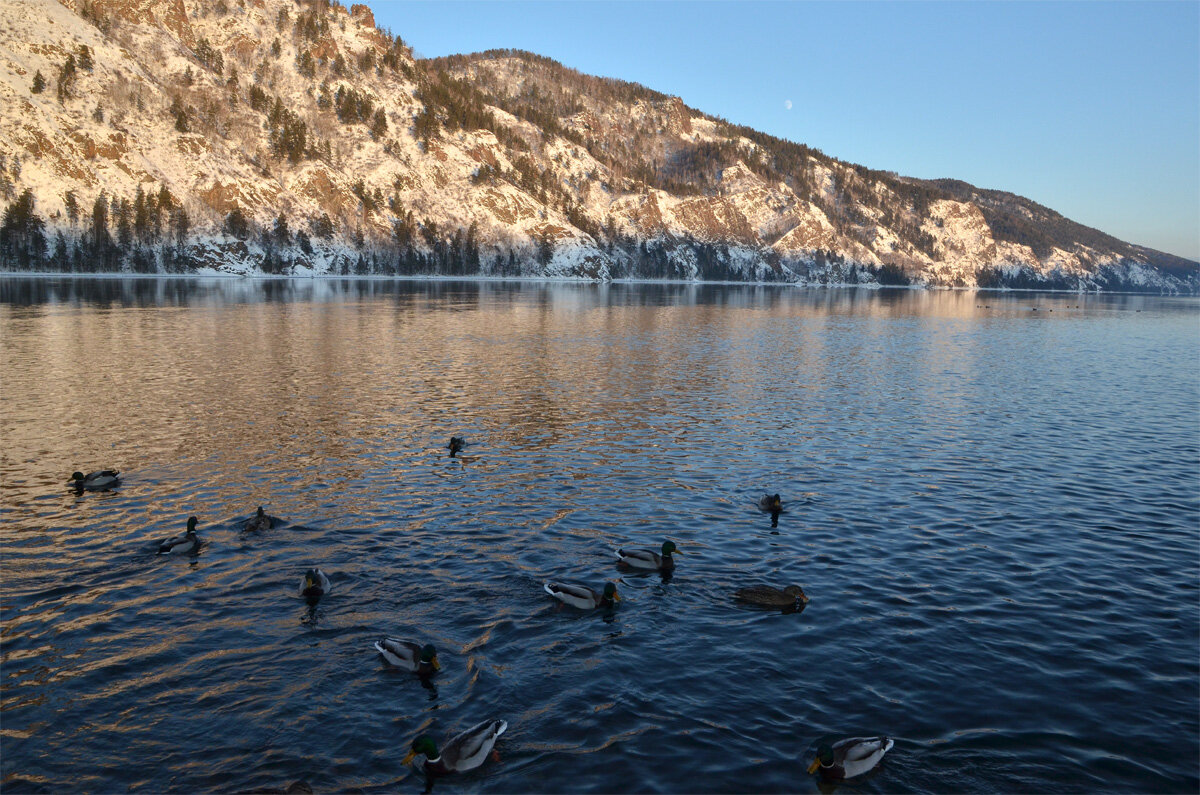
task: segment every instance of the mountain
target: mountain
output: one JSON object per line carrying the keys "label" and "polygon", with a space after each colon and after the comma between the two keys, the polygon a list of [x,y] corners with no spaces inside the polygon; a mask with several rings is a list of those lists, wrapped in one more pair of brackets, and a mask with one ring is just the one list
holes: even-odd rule
{"label": "mountain", "polygon": [[0,265],[10,269],[159,272],[357,273],[647,278],[1109,289],[1200,292],[1198,263],[1118,241],[1021,197],[949,180],[923,181],[840,161],[822,152],[713,117],[641,85],[585,75],[539,55],[507,50],[421,61],[392,31],[378,29],[368,6],[274,0],[7,0],[0,8],[0,197],[7,206],[0,231]]}

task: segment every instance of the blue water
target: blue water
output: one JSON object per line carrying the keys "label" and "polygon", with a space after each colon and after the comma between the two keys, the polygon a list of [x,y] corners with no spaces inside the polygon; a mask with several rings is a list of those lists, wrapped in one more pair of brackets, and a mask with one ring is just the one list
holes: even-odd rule
{"label": "blue water", "polygon": [[[1200,304],[1193,298],[727,287],[331,281],[35,280],[0,279],[0,784],[5,792],[244,791],[304,781],[316,791],[419,792],[425,781],[400,763],[417,733],[445,736],[490,717],[508,720],[496,762],[437,783],[437,792],[765,792],[817,790],[804,768],[822,739],[885,733],[897,742],[880,767],[844,792],[1197,792],[1200,782]],[[371,642],[386,634],[436,643],[443,668],[432,687],[384,667]],[[561,610],[540,588],[545,579],[617,585],[624,601],[613,616]],[[611,549],[670,540],[682,550],[672,579],[618,571]],[[736,604],[732,591],[751,584],[800,584],[812,601],[792,615]],[[205,545],[197,557],[160,558],[153,548],[196,514]],[[119,467],[118,491],[77,495],[65,486],[70,472]],[[331,575],[333,590],[312,610],[295,593],[304,570],[315,564]],[[259,503],[283,522],[262,535],[239,532]],[[775,529],[755,501],[778,491],[788,507]],[[453,460],[444,446],[453,433],[471,444]]]}

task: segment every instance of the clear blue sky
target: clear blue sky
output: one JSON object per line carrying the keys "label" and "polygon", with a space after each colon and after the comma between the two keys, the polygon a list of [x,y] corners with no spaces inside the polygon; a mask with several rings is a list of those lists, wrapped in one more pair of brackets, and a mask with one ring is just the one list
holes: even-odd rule
{"label": "clear blue sky", "polygon": [[698,110],[817,148],[839,159],[915,177],[950,177],[1026,196],[1077,221],[1131,242],[1200,260],[1200,2],[666,2],[494,2],[367,0],[378,21],[427,57],[511,47],[542,54],[585,73],[620,78],[678,97]]}

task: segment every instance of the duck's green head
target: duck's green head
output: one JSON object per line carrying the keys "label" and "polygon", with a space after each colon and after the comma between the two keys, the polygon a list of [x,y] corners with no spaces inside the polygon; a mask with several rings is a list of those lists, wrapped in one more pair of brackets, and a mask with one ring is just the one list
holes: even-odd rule
{"label": "duck's green head", "polygon": [[832,748],[828,744],[822,743],[817,750],[816,756],[808,768],[808,772],[811,776],[819,767],[828,767],[834,764],[835,760]]}
{"label": "duck's green head", "polygon": [[602,594],[603,601],[610,602],[620,601],[620,595],[618,594],[614,583],[610,582],[605,584]]}
{"label": "duck's green head", "polygon": [[77,471],[72,474],[70,479],[73,481],[81,481],[85,479],[85,475],[81,472]]}
{"label": "duck's green head", "polygon": [[258,506],[256,514],[257,518],[264,518],[264,509],[262,506]]}
{"label": "duck's green head", "polygon": [[663,543],[661,550],[662,557],[668,557],[678,552],[678,550],[674,542],[668,540]]}
{"label": "duck's green head", "polygon": [[779,494],[775,494],[770,497],[769,504],[772,509],[777,509],[782,507],[781,498]]}
{"label": "duck's green head", "polygon": [[789,585],[783,589],[783,593],[805,604],[809,603],[809,599],[800,586],[796,585]]}
{"label": "duck's green head", "polygon": [[436,649],[433,644],[425,644],[420,651],[419,663],[430,665],[436,670],[440,670],[440,664],[437,658],[437,654]]}
{"label": "duck's green head", "polygon": [[402,765],[408,765],[416,755],[421,754],[425,755],[430,760],[437,759],[439,755],[435,744],[432,738],[427,735],[421,735],[412,742],[410,753],[402,760]]}
{"label": "duck's green head", "polygon": [[196,529],[198,522],[198,518],[195,516],[190,516],[187,521],[187,533],[194,533]]}

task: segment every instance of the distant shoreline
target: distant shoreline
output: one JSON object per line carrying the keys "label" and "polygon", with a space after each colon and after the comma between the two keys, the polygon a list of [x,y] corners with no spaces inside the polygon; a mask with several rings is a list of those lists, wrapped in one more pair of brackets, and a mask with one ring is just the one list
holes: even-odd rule
{"label": "distant shoreline", "polygon": [[60,271],[0,270],[0,279],[100,279],[104,280],[137,279],[242,281],[376,281],[431,282],[508,282],[541,283],[548,285],[662,285],[730,287],[768,287],[802,289],[899,289],[935,293],[973,292],[978,293],[1040,293],[1064,295],[1157,295],[1161,298],[1196,298],[1196,293],[1162,293],[1131,291],[1120,289],[1061,289],[1017,287],[951,287],[939,285],[849,285],[843,282],[830,284],[771,281],[710,281],[685,279],[586,279],[580,276],[422,276],[370,274],[311,274],[300,276],[277,274],[126,274],[109,272],[89,274],[60,273]]}
{"label": "distant shoreline", "polygon": [[234,282],[243,280],[303,282],[330,281],[504,283],[604,285],[661,285],[751,287],[827,290],[835,289],[894,290],[933,292],[1032,293],[1070,295],[1135,295],[1165,297],[1198,297],[1193,293],[1165,293],[1146,291],[1097,290],[1077,290],[965,286],[864,284],[683,280],[657,279],[616,279],[604,280],[579,277],[528,276],[465,276],[354,274],[309,274],[305,275],[209,273],[177,274],[160,273],[151,274],[107,272],[85,273],[57,272],[0,271],[0,278],[52,279],[71,278],[109,280],[135,279],[146,280],[211,280]]}

